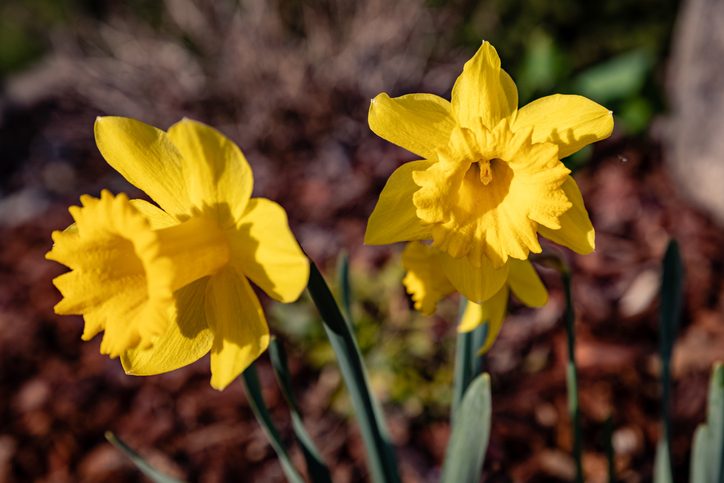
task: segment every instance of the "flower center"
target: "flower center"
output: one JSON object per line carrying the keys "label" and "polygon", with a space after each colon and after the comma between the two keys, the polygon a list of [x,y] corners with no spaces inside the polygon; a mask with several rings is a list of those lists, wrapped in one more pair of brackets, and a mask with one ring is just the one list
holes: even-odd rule
{"label": "flower center", "polygon": [[479,172],[479,178],[482,184],[485,186],[489,185],[493,179],[493,165],[503,163],[503,161],[495,158],[491,160],[480,160],[476,162],[471,165],[471,169],[477,169]]}
{"label": "flower center", "polygon": [[504,200],[508,193],[513,176],[513,172],[506,162],[497,158],[489,160],[482,160],[472,163],[468,169],[457,191],[457,202],[458,214],[466,218],[479,216],[496,207]]}

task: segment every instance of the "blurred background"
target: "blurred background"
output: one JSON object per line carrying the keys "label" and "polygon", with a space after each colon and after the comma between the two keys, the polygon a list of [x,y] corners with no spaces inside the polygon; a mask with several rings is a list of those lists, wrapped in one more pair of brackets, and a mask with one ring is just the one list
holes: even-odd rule
{"label": "blurred background", "polygon": [[[406,482],[436,482],[447,442],[457,300],[444,301],[435,317],[416,316],[401,285],[400,247],[365,247],[362,242],[366,220],[389,174],[412,155],[372,135],[366,121],[369,99],[380,93],[432,92],[447,97],[462,66],[485,38],[493,43],[519,88],[521,103],[554,92],[583,94],[614,110],[616,127],[613,137],[565,161],[575,172],[597,232],[597,253],[583,257],[561,252],[573,264],[586,475],[589,481],[606,481],[605,419],[612,414],[617,467],[622,482],[650,481],[659,426],[658,341],[657,316],[660,259],[670,236],[680,240],[687,274],[684,314],[674,357],[673,460],[676,481],[686,481],[693,428],[704,419],[709,370],[713,362],[724,357],[723,287],[724,153],[724,73],[722,69],[724,8],[717,0],[610,0],[595,2],[527,0],[318,0],[183,0],[114,2],[109,0],[3,0],[0,11],[0,481],[139,481],[137,470],[103,439],[104,430],[114,431],[165,472],[196,482],[284,481],[281,468],[249,408],[240,383],[220,393],[209,388],[208,358],[182,370],[148,379],[125,376],[118,362],[99,355],[99,339],[81,343],[82,319],[55,316],[51,309],[60,297],[49,281],[64,270],[42,257],[51,247],[50,232],[71,223],[67,209],[83,192],[98,195],[101,188],[143,197],[106,164],[93,144],[93,121],[99,115],[130,116],[165,129],[184,115],[213,125],[241,145],[255,173],[255,194],[281,202],[303,247],[334,282],[339,253],[350,254],[356,330],[377,396],[382,400]],[[552,294],[548,306],[535,311],[515,306],[486,362],[493,384],[493,427],[485,471],[486,481],[571,481],[574,474],[565,387],[565,330],[562,322],[563,298],[556,272],[540,270]],[[367,482],[364,452],[330,347],[306,295],[296,305],[278,306],[265,300],[271,328],[286,344],[306,424],[339,482]],[[258,363],[265,396],[299,467],[303,467],[301,453],[293,444],[288,413],[264,354]]]}

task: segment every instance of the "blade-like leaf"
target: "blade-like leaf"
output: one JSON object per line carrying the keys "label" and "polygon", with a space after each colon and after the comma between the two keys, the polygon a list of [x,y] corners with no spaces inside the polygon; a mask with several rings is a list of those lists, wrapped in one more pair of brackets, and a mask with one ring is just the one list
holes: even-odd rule
{"label": "blade-like leaf", "polygon": [[377,483],[398,483],[400,479],[392,446],[377,401],[372,397],[365,368],[362,361],[361,353],[347,321],[342,315],[328,286],[314,263],[310,262],[310,274],[308,290],[321,316],[325,331],[337,358],[342,375],[350,395],[351,402],[360,425],[360,429],[370,466],[372,480]]}
{"label": "blade-like leaf", "polygon": [[714,480],[710,476],[710,467],[709,454],[707,427],[705,424],[700,424],[695,431],[692,448],[690,467],[690,483],[712,483]]}
{"label": "blade-like leaf", "polygon": [[491,418],[491,396],[489,375],[487,373],[480,376],[472,382],[466,392],[460,407],[447,448],[445,461],[443,467],[441,483],[477,483],[480,479],[490,434]]}
{"label": "blade-like leaf", "polygon": [[162,473],[146,462],[144,458],[113,433],[108,430],[105,434],[105,438],[114,446],[122,452],[125,456],[129,458],[140,471],[151,480],[157,483],[181,483],[182,480],[177,479]]}
{"label": "blade-like leaf", "polygon": [[716,363],[714,367],[710,382],[706,423],[699,426],[696,431],[692,448],[691,467],[690,474],[692,483],[724,483],[724,365]]}
{"label": "blade-like leaf", "polygon": [[310,479],[314,483],[324,483],[331,482],[331,476],[329,470],[311,437],[304,426],[300,411],[292,392],[292,385],[287,363],[286,353],[282,344],[277,338],[272,338],[269,348],[270,356],[273,368],[283,395],[289,405],[293,429],[304,455]]}
{"label": "blade-like leaf", "polygon": [[288,480],[293,483],[304,483],[304,480],[297,471],[292,463],[289,455],[283,445],[278,431],[272,420],[271,416],[262,396],[261,389],[255,364],[253,363],[242,373],[242,378],[251,408],[257,420],[263,429],[278,457],[283,470]]}
{"label": "blade-like leaf", "polygon": [[338,263],[338,271],[337,275],[339,288],[341,295],[342,306],[346,317],[351,322],[353,321],[351,309],[352,301],[352,292],[349,273],[349,257],[346,253],[342,253],[339,258]]}
{"label": "blade-like leaf", "polygon": [[670,453],[666,439],[660,439],[657,445],[657,448],[654,466],[654,483],[672,483],[673,481],[671,472]]}
{"label": "blade-like leaf", "polygon": [[663,424],[663,443],[659,444],[657,451],[656,474],[663,478],[671,478],[671,467],[666,472],[664,467],[670,464],[670,452],[671,431],[670,408],[671,376],[670,368],[671,356],[680,318],[683,296],[683,283],[684,273],[683,266],[676,241],[671,239],[664,255],[662,273],[660,311],[660,345],[662,393],[661,404],[661,416]]}

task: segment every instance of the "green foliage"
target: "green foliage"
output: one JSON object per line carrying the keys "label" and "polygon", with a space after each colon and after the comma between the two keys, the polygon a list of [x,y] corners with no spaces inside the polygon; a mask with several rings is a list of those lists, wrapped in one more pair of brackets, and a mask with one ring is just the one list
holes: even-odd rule
{"label": "green foliage", "polygon": [[144,458],[113,433],[108,430],[105,434],[106,439],[132,461],[135,466],[147,477],[152,481],[156,483],[181,483],[181,480],[169,476],[162,473],[149,464]]}
{"label": "green foliage", "polygon": [[707,421],[698,427],[696,431],[692,448],[691,467],[691,483],[721,483],[724,479],[724,365],[717,363],[713,369],[710,384],[708,400]]}
{"label": "green foliage", "polygon": [[269,410],[264,401],[255,364],[252,364],[243,372],[242,377],[250,406],[257,420],[262,427],[278,457],[286,478],[292,483],[304,483],[304,480],[295,468],[287,451],[282,443],[280,434],[273,421]]}
{"label": "green foliage", "polygon": [[286,354],[282,344],[277,338],[272,338],[269,349],[273,369],[283,395],[290,409],[293,430],[305,458],[310,479],[314,483],[326,483],[331,482],[331,476],[328,468],[315,444],[303,425],[302,416],[292,390],[291,377],[288,368]]}
{"label": "green foliage", "polygon": [[[434,318],[423,316],[410,309],[401,282],[403,272],[396,257],[373,274],[361,269],[350,270],[348,284],[354,288],[354,296],[350,304],[351,317],[354,321],[353,330],[369,371],[370,383],[375,393],[381,396],[387,401],[402,408],[411,418],[424,413],[429,417],[446,418],[452,395],[450,390],[453,380],[452,366],[443,362],[452,359],[455,341],[455,332],[451,321],[455,320],[456,304],[452,299],[439,303],[439,313],[444,321],[444,331],[437,330],[438,322]],[[294,355],[304,359],[307,366],[317,370],[338,371],[334,353],[328,342],[317,312],[309,299],[305,298],[294,304],[272,304],[268,313],[274,330],[284,336],[291,348],[305,348]],[[333,401],[334,409],[342,413],[349,413],[349,401],[345,391],[339,391]],[[340,291],[339,304],[343,306],[344,297]]]}
{"label": "green foliage", "polygon": [[667,248],[662,264],[661,300],[660,305],[660,345],[662,394],[661,403],[661,414],[663,425],[663,436],[659,442],[657,449],[655,465],[655,482],[666,483],[672,481],[670,458],[671,424],[670,409],[671,377],[670,366],[672,352],[682,308],[684,271],[677,243],[671,239]]}
{"label": "green foliage", "polygon": [[474,483],[479,481],[487,449],[491,426],[492,400],[490,386],[490,378],[488,374],[482,374],[473,381],[466,391],[457,416],[447,448],[441,481],[443,483]]}
{"label": "green foliage", "polygon": [[329,342],[333,349],[354,408],[366,450],[373,482],[396,483],[400,480],[394,453],[377,400],[372,396],[369,386],[365,367],[363,363],[360,351],[348,321],[343,317],[329,288],[314,263],[310,263],[310,277],[308,285],[308,291],[320,314]]}

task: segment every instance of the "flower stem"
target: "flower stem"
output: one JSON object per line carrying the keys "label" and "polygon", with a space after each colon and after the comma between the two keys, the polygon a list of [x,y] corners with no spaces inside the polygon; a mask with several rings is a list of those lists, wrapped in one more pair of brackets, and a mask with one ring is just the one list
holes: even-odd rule
{"label": "flower stem", "polygon": [[577,370],[575,360],[575,316],[572,297],[571,280],[571,272],[563,268],[562,277],[566,302],[565,317],[567,337],[568,359],[566,370],[566,379],[568,395],[568,410],[572,426],[573,438],[573,457],[575,462],[576,474],[575,482],[580,483],[584,482],[582,463],[581,419],[580,414],[577,381]]}

